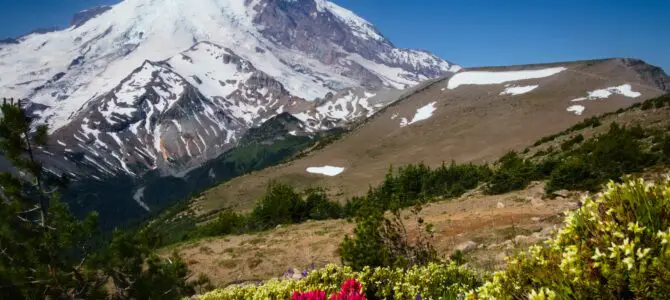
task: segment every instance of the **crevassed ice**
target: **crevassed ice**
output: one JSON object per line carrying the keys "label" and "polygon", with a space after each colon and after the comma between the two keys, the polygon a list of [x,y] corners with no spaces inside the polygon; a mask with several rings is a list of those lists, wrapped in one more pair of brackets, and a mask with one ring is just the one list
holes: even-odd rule
{"label": "crevassed ice", "polygon": [[512,71],[495,72],[491,71],[468,71],[457,73],[452,77],[449,80],[447,87],[449,89],[454,89],[461,85],[475,84],[476,85],[499,84],[511,81],[515,81],[529,79],[534,79],[548,77],[568,69],[564,67],[555,67],[551,68],[536,70]]}
{"label": "crevassed ice", "polygon": [[326,165],[325,166],[319,167],[310,167],[305,170],[309,173],[326,175],[327,176],[334,176],[338,175],[344,171],[344,167],[338,167]]}

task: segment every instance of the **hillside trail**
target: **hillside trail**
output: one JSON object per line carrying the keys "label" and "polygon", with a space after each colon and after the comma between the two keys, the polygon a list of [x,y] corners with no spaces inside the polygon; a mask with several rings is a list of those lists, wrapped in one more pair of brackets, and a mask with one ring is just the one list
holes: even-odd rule
{"label": "hillside trail", "polygon": [[[475,190],[457,199],[439,201],[425,206],[419,215],[428,223],[433,224],[435,233],[433,242],[440,255],[446,258],[456,249],[463,250],[469,263],[490,270],[500,269],[504,264],[504,256],[546,238],[551,231],[559,225],[564,211],[576,208],[580,194],[570,194],[552,199],[544,195],[544,183],[534,183],[524,190],[501,195],[489,196]],[[345,235],[352,235],[354,224],[343,220],[328,220],[324,221],[310,221],[300,224],[282,226],[266,232],[213,238],[178,246],[178,250],[193,272],[208,275],[215,285],[224,286],[233,282],[258,281],[279,277],[290,269],[303,270],[311,265],[320,266],[330,263],[339,263],[338,247]],[[416,235],[416,221],[407,209],[401,215],[411,238]]]}

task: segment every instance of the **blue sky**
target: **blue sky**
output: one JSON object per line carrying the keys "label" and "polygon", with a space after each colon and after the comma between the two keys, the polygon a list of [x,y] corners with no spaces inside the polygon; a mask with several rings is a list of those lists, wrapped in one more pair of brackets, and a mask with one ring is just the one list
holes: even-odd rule
{"label": "blue sky", "polygon": [[[670,73],[670,1],[664,0],[491,0],[334,0],[339,4],[354,11],[374,24],[397,46],[401,47],[426,49],[452,62],[466,66],[507,65],[611,57],[636,57],[663,68]],[[15,36],[38,27],[65,26],[74,12],[97,5],[118,2],[114,0],[0,0],[0,38]]]}

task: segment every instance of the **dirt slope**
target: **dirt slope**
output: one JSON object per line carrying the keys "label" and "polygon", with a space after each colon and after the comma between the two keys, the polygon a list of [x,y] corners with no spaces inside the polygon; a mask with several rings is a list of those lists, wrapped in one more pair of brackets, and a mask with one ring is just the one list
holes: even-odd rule
{"label": "dirt slope", "polygon": [[[377,114],[340,140],[301,159],[236,178],[204,193],[193,205],[197,210],[204,211],[231,206],[241,210],[249,209],[262,193],[270,180],[277,180],[302,188],[312,185],[328,187],[332,196],[340,200],[366,192],[369,186],[380,182],[391,165],[398,166],[422,161],[431,166],[438,165],[445,161],[470,162],[490,161],[510,150],[521,150],[541,137],[560,131],[586,118],[631,105],[664,93],[657,80],[644,73],[639,65],[623,59],[563,63],[542,65],[482,68],[476,70],[500,71],[531,70],[561,66],[568,69],[549,77],[508,82],[514,86],[539,85],[536,89],[522,95],[500,95],[506,84],[474,85],[463,85],[453,89],[447,89],[448,78],[434,82],[418,92],[393,104]],[[641,93],[640,97],[632,98],[614,94],[605,99],[584,101],[576,103],[569,100],[587,96],[587,92],[630,83],[633,91]],[[412,119],[417,110],[434,101],[436,109],[430,118],[404,127],[400,126],[400,118]],[[346,168],[344,172],[334,178],[306,173],[306,167],[330,165]],[[586,109],[581,116],[565,109],[575,104],[583,105]]]}
{"label": "dirt slope", "polygon": [[[566,198],[558,197],[552,200],[543,194],[544,184],[537,183],[527,189],[503,195],[489,196],[474,193],[455,200],[433,203],[424,208],[421,215],[428,223],[433,224],[435,232],[434,245],[441,255],[448,256],[455,247],[474,241],[475,247],[467,252],[468,262],[489,269],[496,269],[504,264],[504,255],[516,249],[543,239],[562,221],[562,212],[576,207],[580,195],[573,193]],[[320,266],[330,263],[340,263],[337,249],[345,234],[351,234],[354,224],[341,220],[326,220],[286,226],[262,233],[220,237],[179,245],[175,247],[194,273],[207,275],[217,287],[234,282],[264,280],[280,276],[291,268],[303,270],[312,265]],[[416,223],[406,220],[408,230],[411,235]],[[164,249],[165,254],[172,249]]]}

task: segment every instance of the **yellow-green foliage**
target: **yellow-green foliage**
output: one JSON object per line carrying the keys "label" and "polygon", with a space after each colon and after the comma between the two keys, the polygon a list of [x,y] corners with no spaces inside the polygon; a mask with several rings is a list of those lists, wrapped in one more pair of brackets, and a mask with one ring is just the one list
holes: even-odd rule
{"label": "yellow-green foliage", "polygon": [[305,278],[298,280],[272,280],[260,285],[250,285],[234,286],[213,291],[200,297],[199,300],[258,299],[289,299],[293,291],[325,290],[328,295],[340,289],[341,283],[346,279],[355,278],[362,283],[364,291],[369,295],[384,299],[413,299],[418,294],[424,299],[440,299],[441,296],[461,294],[480,285],[481,281],[479,276],[466,268],[451,264],[430,263],[424,266],[415,266],[408,270],[397,268],[366,268],[359,272],[355,272],[349,267],[344,267],[331,264],[321,269],[310,272]]}
{"label": "yellow-green foliage", "polygon": [[609,183],[604,192],[593,198],[586,198],[578,210],[567,213],[564,226],[554,237],[543,244],[532,246],[528,251],[507,259],[509,264],[504,271],[496,272],[489,281],[481,285],[479,275],[471,270],[451,264],[441,264],[431,263],[425,266],[416,266],[408,270],[388,268],[365,268],[360,272],[354,272],[351,268],[332,265],[310,273],[307,277],[300,280],[274,280],[260,286],[250,285],[231,287],[212,292],[200,298],[205,300],[224,299],[288,299],[293,291],[324,290],[329,293],[337,290],[341,282],[349,278],[356,278],[361,282],[369,299],[413,299],[418,294],[424,299],[455,299],[457,295],[467,294],[468,299],[666,299],[670,293],[670,186],[670,180],[657,184],[648,184],[641,180],[634,180],[621,184]]}
{"label": "yellow-green foliage", "polygon": [[544,245],[533,246],[528,252],[509,259],[507,270],[495,273],[493,279],[469,294],[468,299],[666,299],[670,294],[670,251],[668,244],[670,237],[670,181],[655,185],[644,183],[641,179],[621,184],[609,183],[604,192],[594,199],[585,199],[581,208],[567,214],[564,227]]}

